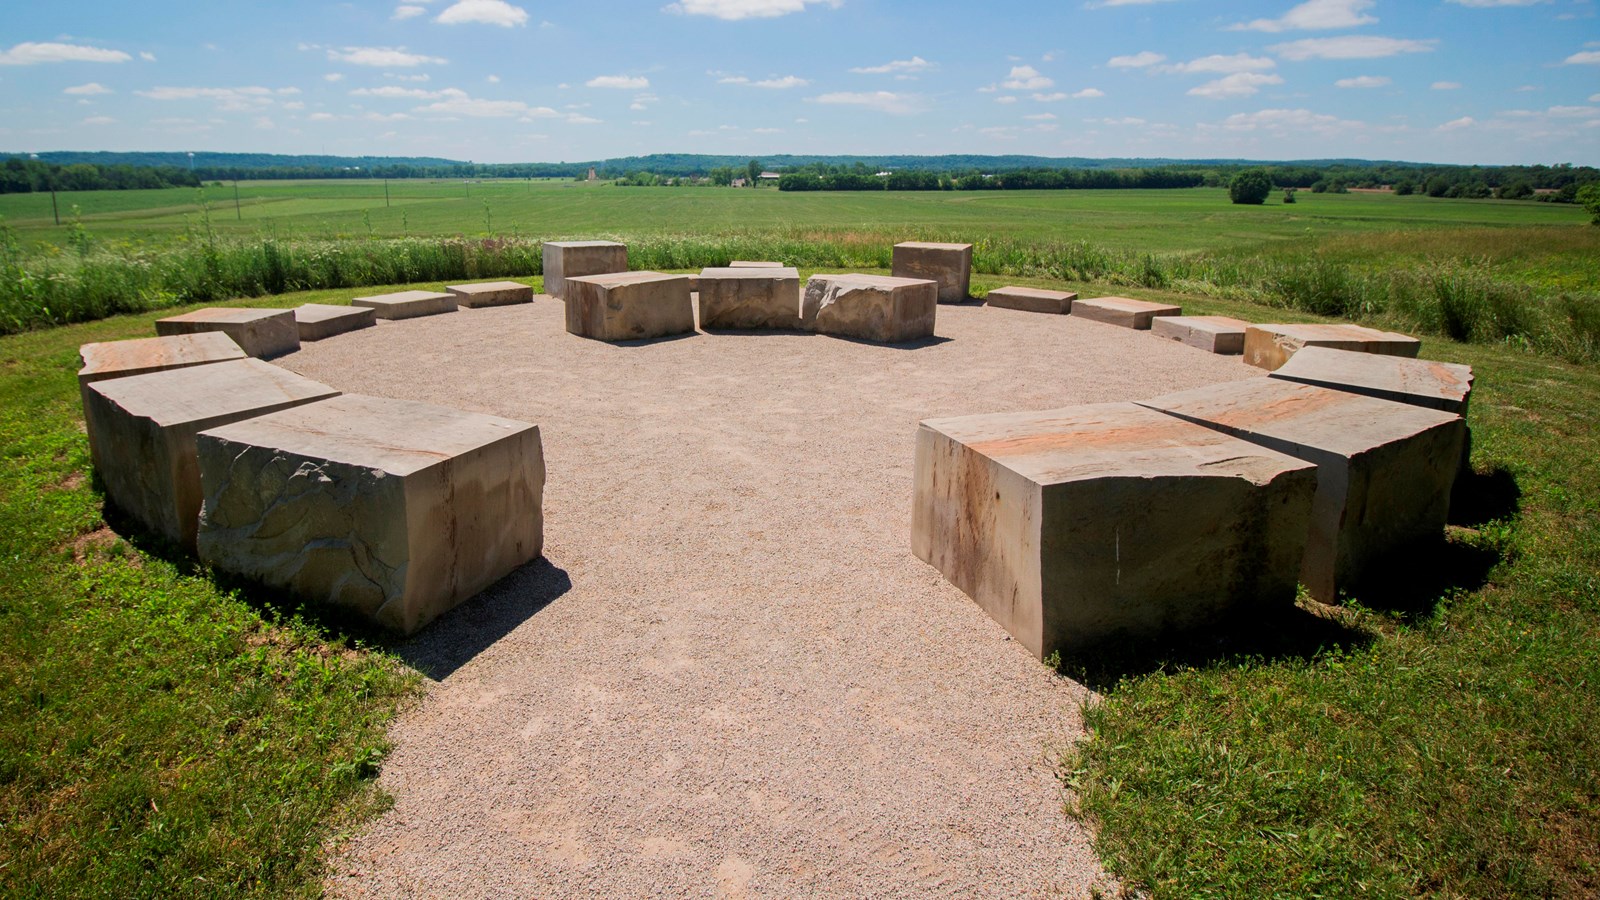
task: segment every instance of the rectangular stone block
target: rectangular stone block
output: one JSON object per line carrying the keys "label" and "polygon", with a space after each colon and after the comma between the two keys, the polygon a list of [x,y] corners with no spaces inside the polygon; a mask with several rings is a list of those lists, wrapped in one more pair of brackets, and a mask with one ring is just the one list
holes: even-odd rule
{"label": "rectangular stone block", "polygon": [[1249,323],[1227,316],[1157,316],[1152,320],[1151,331],[1153,335],[1180,342],[1215,354],[1235,355],[1243,352],[1245,331]]}
{"label": "rectangular stone block", "polygon": [[986,304],[992,307],[1053,314],[1069,314],[1077,297],[1077,293],[1025,287],[1009,286],[989,291],[986,298]]}
{"label": "rectangular stone block", "polygon": [[959,243],[904,242],[894,245],[892,256],[892,276],[902,278],[934,280],[938,285],[938,303],[957,303],[965,301],[969,296],[973,245]]}
{"label": "rectangular stone block", "polygon": [[457,302],[454,294],[417,290],[412,290],[381,295],[353,298],[350,305],[373,309],[377,319],[398,320],[453,312],[457,310]]}
{"label": "rectangular stone block", "polygon": [[300,347],[297,327],[292,310],[214,307],[196,310],[180,315],[156,320],[157,335],[170,336],[215,332],[221,332],[229,336],[250,357],[269,358],[295,351]]}
{"label": "rectangular stone block", "polygon": [[95,382],[86,386],[84,410],[92,458],[110,503],[155,533],[188,548],[193,549],[201,497],[194,436],[201,430],[336,396],[339,391],[259,360],[246,359]]}
{"label": "rectangular stone block", "polygon": [[625,244],[607,241],[564,241],[542,243],[544,291],[547,295],[566,300],[566,280],[576,277],[628,272],[627,249]]}
{"label": "rectangular stone block", "polygon": [[693,333],[695,329],[694,310],[686,276],[641,271],[566,278],[566,325],[569,333],[605,341],[638,340]]}
{"label": "rectangular stone block", "polygon": [[1466,416],[1474,379],[1472,367],[1465,365],[1308,346],[1299,351],[1280,367],[1269,374],[1271,378],[1319,386]]}
{"label": "rectangular stone block", "polygon": [[788,268],[782,262],[762,261],[755,261],[733,260],[728,265],[729,268],[770,268],[775,269]]}
{"label": "rectangular stone block", "polygon": [[546,474],[537,425],[415,402],[346,394],[339,398],[205,431],[198,439],[200,477],[204,492],[198,543],[200,557],[217,568],[287,591],[309,602],[348,608],[387,628],[409,634],[543,552],[542,493]]}
{"label": "rectangular stone block", "polygon": [[689,286],[691,293],[698,293],[699,289],[699,274],[688,274],[686,276],[689,282]]}
{"label": "rectangular stone block", "polygon": [[1315,599],[1336,602],[1340,591],[1358,587],[1366,576],[1381,576],[1387,564],[1421,541],[1439,538],[1445,526],[1451,491],[1466,435],[1464,421],[1456,415],[1318,387],[1270,379],[1251,379],[1165,395],[1140,404],[1317,464],[1318,486],[1311,530],[1300,577]]}
{"label": "rectangular stone block", "polygon": [[518,304],[532,302],[533,292],[531,286],[512,281],[491,282],[452,286],[447,286],[446,291],[455,296],[457,305],[470,308]]}
{"label": "rectangular stone block", "polygon": [[1292,606],[1315,493],[1316,467],[1297,459],[1130,403],[1106,403],[1052,410],[922,421],[916,445],[912,542],[914,552],[974,600],[1036,657],[1083,648],[1119,634],[1142,635],[1206,625],[1228,615]]}
{"label": "rectangular stone block", "polygon": [[296,308],[294,314],[301,341],[315,341],[375,325],[376,309],[360,306],[345,306],[308,303]]}
{"label": "rectangular stone block", "polygon": [[798,272],[792,268],[704,268],[699,277],[699,307],[700,327],[705,330],[726,329],[796,329],[800,327],[800,284]]}
{"label": "rectangular stone block", "polygon": [[1077,317],[1138,330],[1149,330],[1155,317],[1170,316],[1181,316],[1182,310],[1179,306],[1118,297],[1103,297],[1088,299],[1079,299],[1074,302],[1070,315]]}
{"label": "rectangular stone block", "polygon": [[808,280],[802,302],[802,327],[820,333],[884,343],[900,343],[933,336],[938,299],[938,285],[930,280],[859,274],[815,275]]}
{"label": "rectangular stone block", "polygon": [[1258,324],[1247,327],[1244,348],[1245,363],[1271,371],[1280,367],[1301,348],[1309,346],[1414,358],[1420,349],[1420,340],[1404,335],[1350,324],[1336,323],[1315,323],[1311,324]]}
{"label": "rectangular stone block", "polygon": [[224,332],[203,332],[195,334],[83,344],[79,349],[81,367],[78,373],[79,387],[98,381],[246,358],[246,353]]}

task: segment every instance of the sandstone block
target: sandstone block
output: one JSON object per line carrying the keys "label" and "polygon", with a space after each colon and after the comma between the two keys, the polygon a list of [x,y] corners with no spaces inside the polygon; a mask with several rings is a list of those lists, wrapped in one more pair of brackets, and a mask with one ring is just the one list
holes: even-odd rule
{"label": "sandstone block", "polygon": [[387,294],[351,299],[351,306],[372,308],[377,319],[398,320],[453,312],[457,310],[457,302],[454,294],[417,290],[411,290]]}
{"label": "sandstone block", "polygon": [[692,333],[695,329],[694,311],[686,276],[640,271],[566,278],[566,325],[569,333],[605,341],[637,340]]}
{"label": "sandstone block", "polygon": [[1244,348],[1245,363],[1272,371],[1280,367],[1301,348],[1309,346],[1415,358],[1420,348],[1420,341],[1408,336],[1350,324],[1260,324],[1247,327]]}
{"label": "sandstone block", "polygon": [[1151,331],[1153,335],[1169,339],[1217,354],[1230,355],[1240,354],[1243,350],[1245,331],[1249,323],[1227,316],[1157,316],[1152,320]]}
{"label": "sandstone block", "polygon": [[705,330],[724,329],[796,329],[800,327],[800,284],[798,272],[792,268],[749,267],[745,268],[705,268],[699,276],[699,305],[700,327]]}
{"label": "sandstone block", "polygon": [[383,626],[408,634],[542,553],[542,499],[545,471],[539,430],[536,425],[414,402],[349,395],[205,431],[197,442],[204,495],[198,543],[200,557],[218,568],[288,591],[308,601],[349,608]]}
{"label": "sandstone block", "polygon": [[1075,300],[1070,315],[1086,319],[1138,330],[1148,330],[1157,316],[1181,316],[1182,312],[1179,306],[1118,297],[1104,297]]}
{"label": "sandstone block", "polygon": [[1356,587],[1367,575],[1380,575],[1385,564],[1420,541],[1438,538],[1442,533],[1467,430],[1460,416],[1318,387],[1270,379],[1251,379],[1165,395],[1140,404],[1317,464],[1318,486],[1310,535],[1300,577],[1315,598],[1333,603],[1341,590]]}
{"label": "sandstone block", "polygon": [[246,358],[244,351],[224,332],[204,332],[195,334],[83,344],[79,349],[81,367],[78,373],[79,387],[98,381]]}
{"label": "sandstone block", "polygon": [[728,265],[729,268],[762,268],[777,269],[788,268],[782,262],[760,261],[753,261],[733,260]]}
{"label": "sandstone block", "polygon": [[688,274],[687,276],[689,283],[689,288],[692,293],[698,293],[699,289],[699,275],[695,274]]}
{"label": "sandstone block", "polygon": [[1301,460],[1128,403],[1105,403],[1038,412],[985,415],[923,421],[916,441],[912,549],[976,602],[1037,657],[1084,647],[1121,632],[1138,635],[1204,625],[1231,613],[1292,606],[1315,493],[1315,467]]}
{"label": "sandstone block", "polygon": [[268,358],[299,350],[298,328],[291,310],[230,308],[217,307],[200,309],[180,315],[156,320],[157,335],[172,336],[218,331],[228,335],[249,357]]}
{"label": "sandstone block", "polygon": [[315,341],[375,325],[376,312],[373,308],[360,306],[345,306],[308,303],[296,308],[294,314],[301,341]]}
{"label": "sandstone block", "polygon": [[186,368],[96,382],[85,386],[84,410],[92,458],[111,503],[155,533],[193,549],[201,498],[194,437],[200,430],[339,395],[339,391],[256,359],[212,363],[199,370]]}
{"label": "sandstone block", "polygon": [[1025,287],[1009,286],[990,291],[986,298],[986,304],[992,307],[1053,314],[1069,314],[1078,295],[1074,292],[1067,292]]}
{"label": "sandstone block", "polygon": [[561,242],[546,242],[542,245],[544,289],[545,293],[559,299],[566,299],[566,280],[575,277],[628,272],[627,249],[625,244],[607,241],[565,241]]}
{"label": "sandstone block", "polygon": [[882,343],[900,343],[933,336],[938,298],[938,285],[933,281],[861,274],[837,275],[814,275],[808,280],[802,300],[802,327],[824,334],[856,338]]}
{"label": "sandstone block", "polygon": [[470,308],[507,305],[532,302],[533,292],[530,286],[511,281],[498,281],[446,287],[446,291],[455,296],[458,305]]}
{"label": "sandstone block", "polygon": [[932,280],[938,284],[937,303],[958,303],[967,300],[970,290],[970,278],[973,248],[971,244],[954,243],[904,242],[894,245],[892,256],[892,276],[900,278]]}
{"label": "sandstone block", "polygon": [[1472,367],[1464,365],[1307,346],[1268,376],[1273,378],[1345,391],[1465,416],[1474,380]]}

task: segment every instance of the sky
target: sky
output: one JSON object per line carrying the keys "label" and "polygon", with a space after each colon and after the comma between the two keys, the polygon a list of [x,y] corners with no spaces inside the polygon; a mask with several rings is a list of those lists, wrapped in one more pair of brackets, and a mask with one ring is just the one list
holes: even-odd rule
{"label": "sky", "polygon": [[0,23],[0,152],[165,150],[443,157],[481,162],[574,161],[663,152],[731,154],[1030,154],[1046,156],[1290,159],[1357,158],[1479,164],[1600,164],[1600,27],[1595,0],[1311,0],[1301,3],[1198,0],[674,0],[589,0],[556,4],[537,0],[397,0],[349,3],[280,0],[274,3],[77,0],[70,3],[11,3]]}

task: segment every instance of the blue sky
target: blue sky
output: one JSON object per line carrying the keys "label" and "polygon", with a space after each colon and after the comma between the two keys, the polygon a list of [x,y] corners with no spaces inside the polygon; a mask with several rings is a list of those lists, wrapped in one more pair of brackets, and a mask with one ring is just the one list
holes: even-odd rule
{"label": "blue sky", "polygon": [[1038,155],[1292,158],[1357,157],[1464,163],[1600,163],[1600,27],[1595,0],[1328,0],[1222,3],[1205,0],[1099,0],[1068,2],[857,0],[601,0],[556,4],[526,0],[409,0],[405,2],[82,2],[11,4],[0,24],[0,150],[186,150],[439,156],[488,162],[577,160],[648,153],[1025,153]]}

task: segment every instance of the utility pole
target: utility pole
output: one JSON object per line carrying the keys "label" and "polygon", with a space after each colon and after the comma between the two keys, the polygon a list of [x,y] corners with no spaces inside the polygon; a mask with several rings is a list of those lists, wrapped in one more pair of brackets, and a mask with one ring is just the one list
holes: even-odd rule
{"label": "utility pole", "polygon": [[56,227],[60,225],[59,211],[57,201],[56,187],[52,180],[51,185],[52,208]]}
{"label": "utility pole", "polygon": [[238,180],[236,177],[234,186],[234,190],[236,205],[236,219],[242,222],[242,212],[240,208],[239,189]]}
{"label": "utility pole", "polygon": [[384,187],[386,204],[386,208],[390,208],[390,200],[388,179],[384,178]]}

